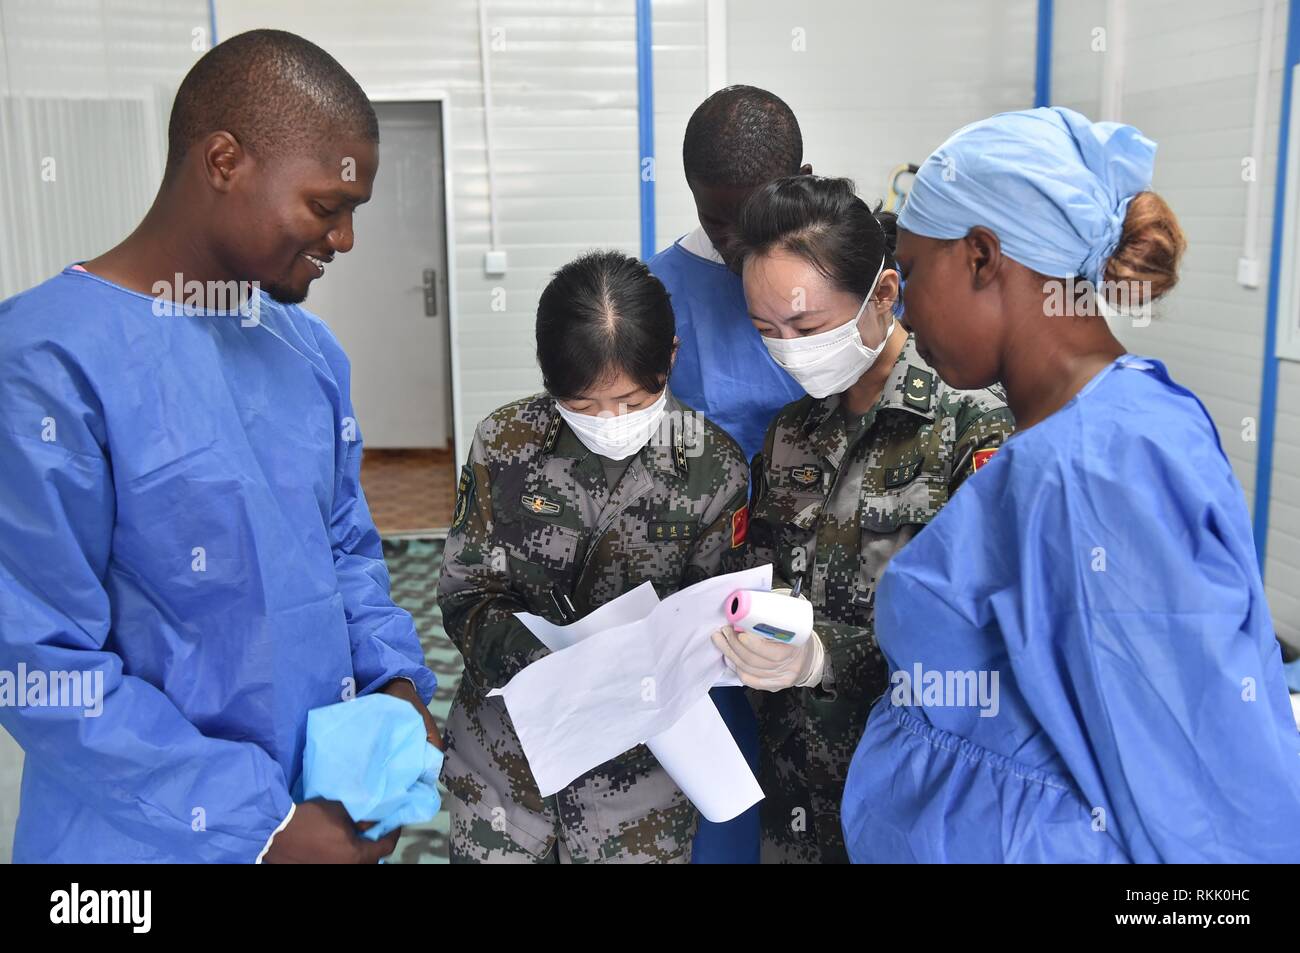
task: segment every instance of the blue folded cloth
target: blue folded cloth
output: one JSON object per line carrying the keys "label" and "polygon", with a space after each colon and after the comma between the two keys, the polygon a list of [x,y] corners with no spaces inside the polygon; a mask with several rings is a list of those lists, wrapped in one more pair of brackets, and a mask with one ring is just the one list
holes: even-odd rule
{"label": "blue folded cloth", "polygon": [[309,711],[302,781],[303,800],[323,798],[342,802],[353,820],[377,822],[362,835],[374,841],[402,825],[432,820],[441,806],[437,785],[444,754],[427,740],[424,720],[408,701],[381,694],[375,694]]}

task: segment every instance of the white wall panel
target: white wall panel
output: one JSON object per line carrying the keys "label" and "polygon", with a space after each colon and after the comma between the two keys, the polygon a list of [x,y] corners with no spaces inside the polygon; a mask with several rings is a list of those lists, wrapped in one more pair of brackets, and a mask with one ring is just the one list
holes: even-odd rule
{"label": "white wall panel", "polygon": [[[94,257],[116,243],[134,227],[151,202],[165,161],[167,116],[176,87],[197,57],[194,30],[201,30],[200,45],[207,38],[208,8],[204,0],[0,0],[0,300],[52,276],[72,261]],[[23,752],[6,732],[0,729],[0,862],[10,861]],[[42,160],[54,158],[54,180],[42,179]]]}
{"label": "white wall panel", "polygon": [[[256,27],[274,27],[298,32],[330,51],[370,93],[437,87],[450,94],[458,355],[461,378],[457,417],[466,440],[479,420],[501,404],[540,389],[533,326],[537,298],[553,271],[584,250],[613,246],[635,255],[639,249],[635,9],[632,0],[487,0],[488,31],[500,30],[501,49],[491,52],[499,245],[508,252],[509,270],[505,277],[486,278],[481,262],[490,245],[477,12],[475,0],[392,0],[364,5],[338,0],[217,0],[218,33],[224,37]],[[493,288],[505,288],[505,312],[491,311]],[[364,241],[364,207],[357,217],[358,240]]]}
{"label": "white wall panel", "polygon": [[[1121,335],[1130,350],[1162,359],[1177,380],[1197,393],[1210,411],[1248,502],[1253,504],[1258,444],[1242,421],[1260,417],[1269,255],[1272,233],[1287,3],[1279,2],[1274,15],[1265,154],[1255,157],[1262,197],[1260,231],[1262,282],[1258,289],[1245,289],[1235,282],[1245,226],[1246,185],[1242,178],[1242,159],[1249,156],[1262,0],[1129,0],[1126,10],[1122,119],[1137,126],[1159,144],[1153,185],[1177,213],[1189,240],[1179,287],[1157,309],[1156,319],[1146,328],[1127,328]],[[1283,638],[1300,645],[1300,418],[1300,365],[1283,361],[1280,372],[1266,583],[1276,628]],[[1053,101],[1095,115],[1106,52],[1093,51],[1096,29],[1107,27],[1105,0],[1076,0],[1054,4]]]}
{"label": "white wall panel", "polygon": [[884,196],[889,170],[903,162],[919,163],[954,130],[967,123],[1001,111],[1030,107],[1033,100],[1036,6],[1033,0],[934,0],[901,4],[884,0],[821,0],[815,3],[774,0],[731,0],[728,5],[728,83],[749,83],[771,90],[789,103],[801,123],[807,160],[819,174],[850,176],[856,180],[861,195],[870,201]]}
{"label": "white wall panel", "polygon": [[693,111],[708,96],[706,60],[707,51],[706,0],[653,0],[654,118],[656,157],[656,251],[665,247],[698,225],[692,197],[686,185],[682,159],[682,146],[686,125]]}

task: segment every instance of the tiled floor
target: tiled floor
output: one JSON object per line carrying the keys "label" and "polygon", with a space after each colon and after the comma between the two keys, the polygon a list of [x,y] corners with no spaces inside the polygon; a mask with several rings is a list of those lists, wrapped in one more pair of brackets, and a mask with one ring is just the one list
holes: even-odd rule
{"label": "tiled floor", "polygon": [[[384,541],[384,555],[390,574],[392,599],[412,614],[428,665],[438,677],[438,689],[430,707],[439,726],[445,723],[463,666],[459,652],[446,636],[435,595],[444,542],[441,533],[450,523],[454,502],[456,468],[449,450],[394,450],[366,448],[362,463],[362,483],[373,518]],[[448,815],[443,809],[429,824],[407,826],[389,863],[446,863],[448,855]]]}
{"label": "tiled floor", "polygon": [[[436,583],[442,560],[443,540],[431,538],[384,539],[385,559],[390,573],[392,599],[412,614],[424,651],[426,663],[438,678],[438,687],[430,708],[438,724],[444,726],[463,666],[459,652],[446,636],[436,598]],[[448,863],[448,816],[444,807],[428,824],[406,826],[389,863]]]}
{"label": "tiled floor", "polygon": [[446,528],[450,522],[454,504],[456,466],[449,450],[395,450],[366,448],[362,462],[362,484],[372,516],[381,535],[414,533]]}

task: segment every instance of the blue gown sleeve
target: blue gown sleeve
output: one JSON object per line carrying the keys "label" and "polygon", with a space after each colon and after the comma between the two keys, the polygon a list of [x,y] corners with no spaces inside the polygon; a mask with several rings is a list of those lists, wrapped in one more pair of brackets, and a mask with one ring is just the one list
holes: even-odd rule
{"label": "blue gown sleeve", "polygon": [[360,469],[363,444],[350,399],[350,367],[343,350],[321,324],[317,336],[339,386],[338,482],[330,527],[335,569],[346,612],[358,696],[377,691],[396,678],[409,679],[426,705],[432,698],[437,686],[435,674],[423,663],[423,652],[410,614],[393,602],[390,593],[390,579],[383,556],[381,539],[370,514],[360,482]]}
{"label": "blue gown sleeve", "polygon": [[178,862],[253,862],[290,810],[292,803],[281,767],[257,744],[205,737],[155,685],[123,672],[123,659],[108,647],[113,620],[105,580],[116,514],[111,465],[93,431],[101,418],[94,396],[79,393],[77,373],[46,352],[13,356],[0,352],[0,671],[102,682],[102,695],[91,705],[52,707],[41,704],[0,704],[0,721],[44,773],[80,795],[86,806],[131,838]]}
{"label": "blue gown sleeve", "polygon": [[1244,499],[1208,426],[1201,432],[1151,427],[1143,439],[1089,446],[1071,473],[1025,472],[1022,498],[1034,500],[1018,514],[1022,592],[1004,604],[993,595],[1019,688],[1070,768],[1098,822],[1139,862],[1294,862],[1300,858],[1300,737],[1289,715],[1278,649],[1260,579]]}

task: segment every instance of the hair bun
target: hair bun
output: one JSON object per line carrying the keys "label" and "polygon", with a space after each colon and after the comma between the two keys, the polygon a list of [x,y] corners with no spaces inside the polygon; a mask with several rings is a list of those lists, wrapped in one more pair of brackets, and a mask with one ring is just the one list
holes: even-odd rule
{"label": "hair bun", "polygon": [[1186,238],[1175,215],[1166,202],[1154,192],[1144,191],[1135,195],[1128,207],[1119,242],[1106,264],[1104,272],[1104,281],[1119,284],[1128,283],[1130,290],[1136,282],[1140,290],[1135,296],[1131,291],[1125,296],[1133,305],[1145,305],[1169,292],[1177,284],[1180,259],[1186,247]]}
{"label": "hair bun", "polygon": [[893,212],[883,210],[883,203],[878,203],[873,214],[884,235],[889,260],[891,264],[897,248],[898,215]]}

